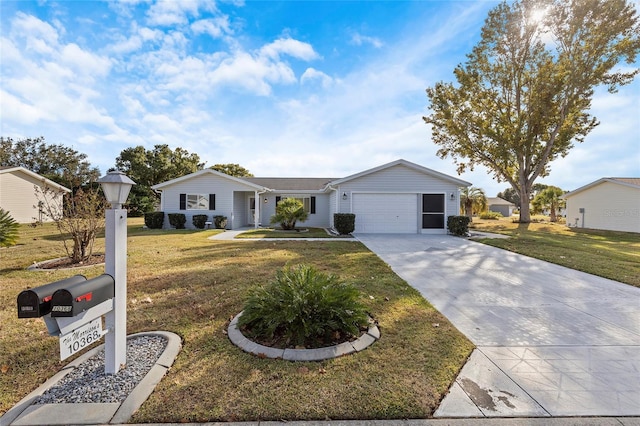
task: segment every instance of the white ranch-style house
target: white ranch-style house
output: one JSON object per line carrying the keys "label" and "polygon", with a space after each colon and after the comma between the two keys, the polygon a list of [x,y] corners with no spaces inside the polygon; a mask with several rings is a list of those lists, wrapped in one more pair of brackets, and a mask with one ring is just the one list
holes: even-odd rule
{"label": "white ranch-style house", "polygon": [[[228,217],[227,230],[248,227],[270,226],[270,217],[275,214],[275,205],[283,198],[298,198],[309,215],[303,226],[333,228],[333,213],[352,213],[356,214],[355,233],[446,233],[447,216],[459,215],[459,188],[472,185],[467,182],[401,159],[342,178],[242,178],[230,176],[210,169],[206,169],[153,186],[154,190],[161,192],[160,210],[166,213],[184,213],[187,219],[186,226],[192,228],[192,216],[198,214],[206,214],[210,219],[217,214]],[[165,216],[164,226],[169,227],[168,221]]]}

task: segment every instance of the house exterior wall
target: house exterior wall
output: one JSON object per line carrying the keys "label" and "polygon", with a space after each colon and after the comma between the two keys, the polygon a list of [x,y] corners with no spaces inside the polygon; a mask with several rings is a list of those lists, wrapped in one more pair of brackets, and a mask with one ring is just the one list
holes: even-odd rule
{"label": "house exterior wall", "polygon": [[[605,181],[593,187],[566,197],[566,219],[568,225],[587,228],[640,233],[640,189]],[[585,214],[579,212],[582,207]]]}
{"label": "house exterior wall", "polygon": [[[273,192],[261,195],[261,222],[262,226],[270,226],[270,219],[275,213],[276,197],[285,198],[289,196],[294,197],[310,197],[312,196],[316,198],[316,209],[314,214],[309,214],[306,221],[296,224],[297,227],[316,227],[325,228],[330,226],[329,215],[330,208],[329,203],[330,194],[322,193],[318,193],[298,192],[294,193],[290,192]],[[267,200],[266,204],[264,201],[265,197]]]}
{"label": "house exterior wall", "polygon": [[[241,201],[233,194],[236,192],[256,192],[250,187],[237,182],[209,174],[205,174],[173,184],[167,187],[163,188],[162,201],[162,209],[165,213],[164,228],[170,228],[167,213],[183,213],[186,217],[185,228],[193,228],[192,220],[193,215],[202,214],[208,215],[210,220],[216,215],[222,215],[227,217],[229,222],[227,227],[233,229],[245,224],[245,219],[240,212],[239,208],[233,204]],[[180,194],[216,194],[215,210],[180,210]]]}
{"label": "house exterior wall", "polygon": [[[19,223],[30,223],[40,220],[44,222],[48,222],[53,221],[47,215],[41,214],[38,205],[39,199],[36,193],[35,186],[43,188],[43,182],[31,176],[17,170],[13,172],[0,174],[0,207],[8,212],[14,220]],[[55,196],[51,206],[57,205],[62,206],[61,199],[64,195],[62,194]],[[61,208],[56,213],[61,214]]]}
{"label": "house exterior wall", "polygon": [[[445,229],[446,227],[446,217],[459,214],[459,190],[457,185],[402,165],[397,165],[347,181],[337,186],[337,211],[343,213],[353,213],[353,195],[357,193],[374,193],[417,194],[445,194]],[[416,222],[421,230],[421,202],[419,202],[416,214]],[[345,192],[347,196],[345,201],[344,197]]]}
{"label": "house exterior wall", "polygon": [[511,206],[505,205],[490,205],[488,208],[489,211],[499,213],[503,215],[505,217],[510,217],[512,213],[513,208]]}

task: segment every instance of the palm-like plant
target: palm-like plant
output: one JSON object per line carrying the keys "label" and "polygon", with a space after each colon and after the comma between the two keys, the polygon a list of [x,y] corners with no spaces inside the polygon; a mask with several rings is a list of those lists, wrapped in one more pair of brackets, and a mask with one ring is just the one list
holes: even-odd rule
{"label": "palm-like plant", "polygon": [[296,222],[299,221],[303,222],[308,218],[308,214],[304,209],[303,203],[294,198],[286,198],[279,202],[276,207],[276,214],[271,217],[270,221],[272,224],[279,223],[284,230],[291,230],[295,229]]}
{"label": "palm-like plant", "polygon": [[561,188],[553,186],[549,186],[537,194],[532,203],[534,207],[534,211],[542,210],[546,208],[550,210],[550,222],[558,222],[557,214],[561,208],[565,206],[566,202],[560,197],[565,193]]}
{"label": "palm-like plant", "polygon": [[461,208],[465,213],[465,214],[472,222],[473,212],[480,212],[485,210],[487,206],[487,201],[486,196],[484,192],[481,188],[471,187],[466,187],[461,191],[461,195],[460,200]]}
{"label": "palm-like plant", "polygon": [[0,247],[7,247],[15,245],[17,243],[18,239],[19,224],[12,218],[8,212],[0,208]]}

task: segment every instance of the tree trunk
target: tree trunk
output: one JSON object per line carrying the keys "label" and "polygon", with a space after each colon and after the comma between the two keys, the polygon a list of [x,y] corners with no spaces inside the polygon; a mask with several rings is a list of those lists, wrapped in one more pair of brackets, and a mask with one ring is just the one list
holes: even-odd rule
{"label": "tree trunk", "polygon": [[469,218],[469,222],[472,222],[473,220],[473,205],[472,200],[468,199],[466,199],[464,204],[465,206],[465,212],[468,218]]}
{"label": "tree trunk", "polygon": [[520,189],[521,208],[520,206],[520,216],[519,223],[531,223],[530,211],[529,190],[528,192],[524,186]]}

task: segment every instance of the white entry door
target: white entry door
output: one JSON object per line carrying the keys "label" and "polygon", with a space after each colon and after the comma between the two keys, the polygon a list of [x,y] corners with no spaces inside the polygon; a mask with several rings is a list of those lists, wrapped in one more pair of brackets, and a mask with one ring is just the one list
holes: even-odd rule
{"label": "white entry door", "polygon": [[364,233],[418,233],[418,194],[359,193],[354,193],[352,201],[352,211],[356,214],[355,223],[355,232]]}

